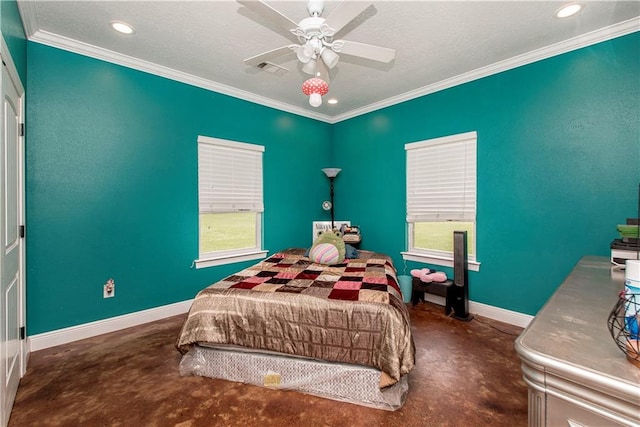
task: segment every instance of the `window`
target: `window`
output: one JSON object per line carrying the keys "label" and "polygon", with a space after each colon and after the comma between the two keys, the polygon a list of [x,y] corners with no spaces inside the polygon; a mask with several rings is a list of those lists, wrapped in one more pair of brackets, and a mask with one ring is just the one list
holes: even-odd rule
{"label": "window", "polygon": [[476,260],[476,132],[461,134],[412,143],[405,145],[407,160],[407,182],[406,195],[407,199],[408,249],[403,255],[404,259],[452,267],[453,257],[453,231],[467,231],[467,242],[469,269],[477,271],[480,265]]}
{"label": "window", "polygon": [[263,146],[198,136],[198,184],[199,206],[199,259],[195,262],[197,268],[262,258],[266,255],[267,251],[262,250],[262,224],[263,202],[262,158],[264,150]]}

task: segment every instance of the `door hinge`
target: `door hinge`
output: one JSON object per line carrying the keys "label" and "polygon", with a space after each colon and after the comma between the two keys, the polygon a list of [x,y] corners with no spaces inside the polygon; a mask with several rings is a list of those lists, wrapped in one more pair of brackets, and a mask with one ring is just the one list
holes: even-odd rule
{"label": "door hinge", "polygon": [[25,236],[25,226],[23,225],[21,225],[19,229],[19,232],[20,238],[24,238]]}
{"label": "door hinge", "polygon": [[20,328],[20,339],[23,340],[26,338],[26,328],[27,327],[23,326],[21,327]]}
{"label": "door hinge", "polygon": [[21,123],[20,126],[20,136],[24,136],[25,134],[25,127],[24,123]]}

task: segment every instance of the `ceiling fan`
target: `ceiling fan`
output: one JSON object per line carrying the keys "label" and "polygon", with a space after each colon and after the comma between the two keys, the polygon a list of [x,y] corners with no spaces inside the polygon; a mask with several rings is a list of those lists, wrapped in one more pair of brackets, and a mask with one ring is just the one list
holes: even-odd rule
{"label": "ceiling fan", "polygon": [[307,10],[310,16],[297,23],[262,1],[258,0],[236,0],[242,5],[289,31],[291,38],[299,44],[291,44],[274,49],[243,60],[248,66],[260,66],[269,61],[288,55],[296,55],[299,61],[303,64],[301,68],[305,73],[321,78],[325,81],[329,80],[328,69],[334,68],[339,60],[339,54],[345,54],[385,63],[391,62],[395,58],[396,50],[374,45],[344,40],[333,40],[334,36],[350,22],[370,6],[371,2],[353,1],[342,1],[327,18],[321,17],[325,3],[321,0],[310,0],[307,4]]}

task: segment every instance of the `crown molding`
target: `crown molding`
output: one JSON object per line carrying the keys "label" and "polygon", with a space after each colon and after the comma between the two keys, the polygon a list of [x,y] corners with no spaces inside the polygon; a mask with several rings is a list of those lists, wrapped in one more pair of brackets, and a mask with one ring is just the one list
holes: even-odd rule
{"label": "crown molding", "polygon": [[324,122],[330,122],[329,116],[308,111],[302,108],[261,96],[236,88],[166,67],[99,47],[45,31],[37,30],[30,33],[29,40],[34,42],[86,56],[169,79],[205,89],[272,108]]}
{"label": "crown molding", "polygon": [[38,22],[36,9],[35,2],[29,1],[17,1],[18,10],[22,21],[26,37],[30,40],[32,35],[38,30],[39,26]]}
{"label": "crown molding", "polygon": [[635,18],[520,55],[443,80],[336,116],[315,113],[299,107],[248,92],[243,90],[162,66],[44,31],[38,30],[37,16],[33,2],[27,1],[18,1],[18,5],[27,37],[31,41],[123,66],[216,92],[290,113],[332,124],[453,87],[545,59],[629,34],[640,30],[640,18]]}
{"label": "crown molding", "polygon": [[542,48],[459,75],[430,85],[359,108],[337,116],[333,117],[331,123],[335,123],[410,100],[482,78],[572,51],[598,43],[640,31],[640,18],[636,17],[626,21],[607,27]]}

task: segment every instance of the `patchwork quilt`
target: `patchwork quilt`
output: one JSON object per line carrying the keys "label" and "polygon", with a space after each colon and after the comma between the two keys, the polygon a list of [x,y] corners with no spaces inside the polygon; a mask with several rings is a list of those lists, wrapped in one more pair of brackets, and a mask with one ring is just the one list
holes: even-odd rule
{"label": "patchwork quilt", "polygon": [[390,258],[384,255],[362,250],[358,259],[346,259],[343,263],[329,266],[313,263],[304,254],[304,249],[293,249],[277,253],[263,261],[228,277],[204,289],[196,296],[176,344],[181,353],[186,353],[193,344],[223,344],[314,359],[371,366],[380,370],[396,381],[413,368],[415,350],[410,328],[409,316],[399,288],[395,269]]}

